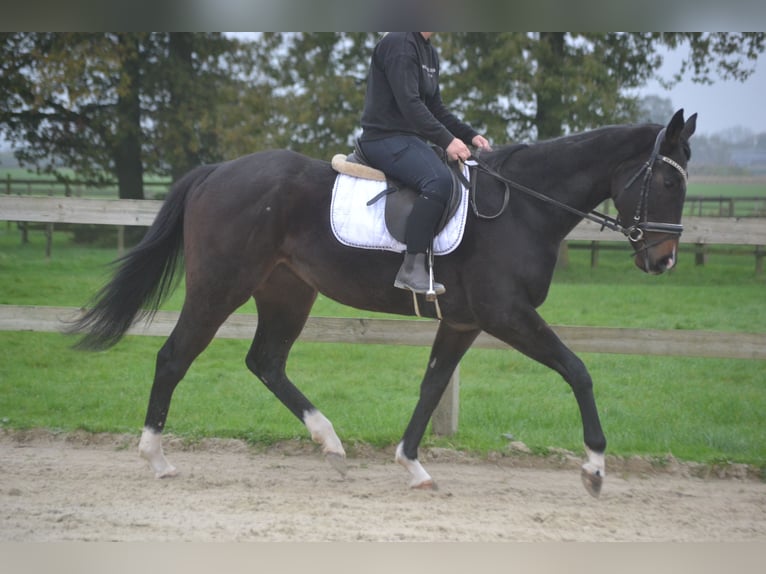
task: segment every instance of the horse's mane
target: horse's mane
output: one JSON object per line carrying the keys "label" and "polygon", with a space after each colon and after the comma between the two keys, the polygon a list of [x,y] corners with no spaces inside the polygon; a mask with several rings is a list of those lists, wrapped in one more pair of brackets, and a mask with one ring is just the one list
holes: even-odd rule
{"label": "horse's mane", "polygon": [[[526,143],[512,143],[498,147],[490,152],[482,152],[479,158],[495,170],[500,169],[517,152],[527,149],[542,149],[562,143],[576,143],[585,141],[620,128],[652,128],[661,129],[663,125],[647,123],[640,124],[611,125],[549,139]],[[688,141],[684,140],[682,144],[683,150],[688,160],[691,156],[691,149]]]}
{"label": "horse's mane", "polygon": [[478,157],[494,170],[499,170],[510,159],[512,155],[521,150],[529,148],[533,144],[521,143],[517,143],[513,144],[508,144],[494,149],[490,152],[481,152]]}
{"label": "horse's mane", "polygon": [[504,145],[494,149],[492,152],[486,152],[481,155],[481,159],[491,167],[495,169],[501,168],[516,153],[522,150],[529,149],[535,150],[548,148],[564,143],[574,143],[587,140],[597,136],[602,133],[619,126],[608,126],[588,131],[565,135],[553,138],[531,142],[523,143],[515,143]]}

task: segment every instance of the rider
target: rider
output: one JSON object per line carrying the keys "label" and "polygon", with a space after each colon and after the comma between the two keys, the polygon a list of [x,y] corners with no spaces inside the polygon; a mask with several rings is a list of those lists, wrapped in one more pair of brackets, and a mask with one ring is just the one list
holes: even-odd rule
{"label": "rider", "polygon": [[[364,109],[361,120],[363,132],[359,139],[359,146],[371,165],[419,192],[405,228],[406,255],[393,284],[397,287],[425,294],[429,288],[429,278],[426,268],[426,253],[450,196],[452,180],[449,170],[427,142],[431,142],[444,149],[450,160],[467,160],[471,154],[467,141],[481,149],[491,149],[488,140],[447,110],[442,101],[439,86],[439,55],[429,40],[433,32],[392,32],[384,35],[375,47],[370,65]],[[445,286],[435,282],[433,286],[437,294],[445,293]]]}

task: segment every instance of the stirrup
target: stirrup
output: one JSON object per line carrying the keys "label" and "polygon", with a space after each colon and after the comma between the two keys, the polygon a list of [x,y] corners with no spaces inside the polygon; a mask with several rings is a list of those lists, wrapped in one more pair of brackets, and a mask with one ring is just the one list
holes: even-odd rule
{"label": "stirrup", "polygon": [[[413,300],[413,306],[416,317],[422,317],[417,297],[417,293],[415,291],[411,291]],[[438,299],[438,298],[434,293],[434,297],[432,301],[434,305],[436,313],[436,318],[441,321],[443,318]]]}
{"label": "stirrup", "polygon": [[[442,320],[442,314],[438,300],[438,296],[434,287],[434,261],[433,238],[427,252],[427,256],[429,279],[429,287],[425,294],[425,301],[434,303],[437,319]],[[417,299],[417,295],[413,290],[413,305],[415,310],[416,316],[421,317],[419,306]]]}
{"label": "stirrup", "polygon": [[427,256],[429,280],[429,286],[425,296],[426,301],[433,302],[437,302],[437,294],[434,287],[434,261],[433,238],[427,252]]}
{"label": "stirrup", "polygon": [[433,302],[437,300],[437,295],[434,287],[433,256],[433,240],[427,253],[428,268],[429,280],[429,286],[426,292],[425,297],[426,301]]}

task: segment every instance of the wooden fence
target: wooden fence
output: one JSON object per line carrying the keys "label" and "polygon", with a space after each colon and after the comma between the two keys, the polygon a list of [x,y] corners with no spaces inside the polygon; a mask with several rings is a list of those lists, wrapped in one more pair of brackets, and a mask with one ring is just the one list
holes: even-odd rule
{"label": "wooden fence", "polygon": [[[2,181],[2,189],[5,195],[50,196],[80,197],[107,194],[116,195],[117,182],[105,182],[100,186],[92,186],[81,180],[59,181],[55,179],[27,178],[14,178],[9,172]],[[722,196],[716,197],[697,195],[687,195],[684,207],[684,215],[738,217],[749,216],[766,217],[766,196]],[[153,198],[168,191],[173,181],[168,180],[157,180],[155,181],[144,181],[144,188]],[[758,184],[766,187],[766,181],[762,178],[751,178],[744,181],[738,181],[734,184]],[[606,202],[599,210],[609,213],[610,203]]]}
{"label": "wooden fence", "polygon": [[[45,195],[49,196],[62,195],[66,197],[80,197],[84,195],[103,194],[116,195],[118,186],[116,182],[106,181],[101,185],[94,186],[83,180],[73,180],[61,181],[54,179],[35,179],[13,178],[9,172],[2,182],[2,187],[5,194],[10,195],[14,194],[21,195],[25,193],[29,195]],[[152,190],[154,195],[166,193],[173,182],[168,181],[144,181],[143,186],[146,191]]]}
{"label": "wooden fence", "polygon": [[[577,352],[736,358],[766,360],[766,334],[756,333],[634,329],[596,327],[552,326],[556,332],[568,346]],[[149,226],[162,202],[149,200],[95,200],[68,198],[0,197],[0,220]],[[310,317],[301,337],[302,341],[430,346],[436,330],[436,322],[388,319],[355,319]],[[752,218],[685,218],[683,241],[698,244],[766,245],[766,221]],[[65,319],[75,317],[79,311],[74,308],[0,305],[0,330],[52,332],[60,330]],[[440,434],[450,434],[456,430],[459,388],[457,372],[434,417],[434,431]],[[234,314],[220,329],[216,336],[226,338],[251,338],[258,322],[255,315]],[[138,335],[168,335],[177,318],[176,312],[159,312],[151,324],[137,324],[129,333]],[[571,233],[568,239],[595,241],[625,241],[619,234],[599,231],[598,225],[585,221]],[[507,345],[483,333],[474,344],[476,348],[506,349]]]}
{"label": "wooden fence", "polygon": [[[0,220],[29,222],[94,224],[150,226],[162,202],[158,200],[106,200],[60,197],[38,197],[0,196]],[[720,244],[753,246],[756,273],[763,274],[766,252],[766,218],[706,217],[685,217],[681,243],[694,244],[697,263],[704,263],[707,246]],[[599,248],[603,242],[624,242],[624,238],[619,234],[607,231],[602,232],[597,224],[585,220],[567,236],[569,241],[589,241],[592,266],[597,264]]]}
{"label": "wooden fence", "polygon": [[[0,196],[0,220],[38,222],[150,226],[163,202],[158,200],[105,200],[57,197],[36,197]],[[684,232],[680,239],[684,243],[701,244],[766,245],[766,218],[700,217],[684,217]],[[606,231],[602,232],[597,224],[585,220],[568,235],[567,240],[606,241],[626,241],[622,235]]]}

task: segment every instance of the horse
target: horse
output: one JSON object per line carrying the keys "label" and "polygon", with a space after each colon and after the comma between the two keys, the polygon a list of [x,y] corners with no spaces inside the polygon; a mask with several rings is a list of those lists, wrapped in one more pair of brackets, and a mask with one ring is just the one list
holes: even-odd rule
{"label": "horse", "polygon": [[[447,288],[436,304],[392,285],[402,254],[343,246],[331,233],[329,221],[332,188],[337,175],[328,162],[287,150],[260,151],[218,164],[197,166],[173,184],[155,220],[139,243],[115,262],[114,273],[67,331],[79,337],[74,347],[89,350],[105,349],[117,343],[137,319],[150,318],[177,285],[181,270],[185,269],[185,299],[175,327],[159,351],[138,451],[158,478],[176,475],[162,448],[162,437],[174,389],[229,315],[253,297],[257,311],[257,326],[245,360],[247,368],[302,422],[327,459],[344,476],[346,471],[344,448],[330,420],[287,378],[285,367],[291,348],[301,333],[318,292],[344,305],[376,312],[414,316],[413,296],[418,298],[421,315],[438,319],[438,326],[413,413],[395,450],[395,460],[408,471],[410,488],[435,488],[435,482],[418,459],[418,450],[429,421],[458,363],[482,330],[557,373],[571,386],[581,417],[586,458],[580,470],[587,492],[598,497],[604,480],[606,442],[594,397],[592,379],[585,365],[558,337],[536,310],[546,299],[562,240],[585,217],[623,233],[632,246],[636,266],[645,273],[660,274],[676,265],[690,149],[689,140],[696,128],[696,113],[685,120],[682,108],[665,124],[612,125],[534,143],[509,145],[475,155],[474,212],[469,213],[460,245],[451,253],[434,258],[439,279]],[[594,208],[611,197],[618,213],[615,219],[597,213]]]}

